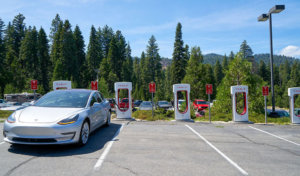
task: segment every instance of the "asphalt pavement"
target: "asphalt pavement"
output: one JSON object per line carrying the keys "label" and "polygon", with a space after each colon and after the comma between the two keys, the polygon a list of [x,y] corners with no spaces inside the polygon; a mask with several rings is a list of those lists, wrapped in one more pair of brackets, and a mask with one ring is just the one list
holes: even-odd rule
{"label": "asphalt pavement", "polygon": [[281,175],[299,175],[300,157],[300,126],[292,125],[265,125],[251,124],[217,123],[166,122],[158,121],[154,122],[126,121],[113,120],[110,127],[103,127],[91,134],[88,144],[82,148],[73,145],[41,146],[11,145],[3,142],[2,130],[4,125],[0,122],[0,175],[67,175],[91,175],[95,176],[102,175],[162,175],[166,176],[171,175]]}

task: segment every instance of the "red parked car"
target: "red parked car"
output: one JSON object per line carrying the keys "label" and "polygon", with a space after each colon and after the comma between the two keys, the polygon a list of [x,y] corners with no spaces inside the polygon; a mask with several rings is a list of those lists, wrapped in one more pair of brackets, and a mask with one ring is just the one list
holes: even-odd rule
{"label": "red parked car", "polygon": [[[123,98],[119,104],[119,108],[122,109],[128,109],[129,107],[129,99],[127,98]],[[133,105],[133,100],[132,103],[132,108],[134,104]]]}
{"label": "red parked car", "polygon": [[193,104],[193,108],[199,112],[203,110],[208,108],[209,105],[208,104],[205,100],[195,99],[197,100],[194,100]]}

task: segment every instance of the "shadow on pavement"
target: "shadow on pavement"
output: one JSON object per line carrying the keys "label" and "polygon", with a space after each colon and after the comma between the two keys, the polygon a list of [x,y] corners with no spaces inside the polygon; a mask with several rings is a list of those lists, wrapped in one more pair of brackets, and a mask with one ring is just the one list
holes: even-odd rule
{"label": "shadow on pavement", "polygon": [[111,123],[109,127],[102,127],[98,129],[91,134],[88,142],[85,146],[67,145],[15,145],[11,145],[8,151],[12,153],[26,155],[34,156],[53,157],[58,157],[87,154],[95,152],[102,149],[107,142],[111,141],[113,137],[118,130],[121,126],[122,125],[118,124]]}

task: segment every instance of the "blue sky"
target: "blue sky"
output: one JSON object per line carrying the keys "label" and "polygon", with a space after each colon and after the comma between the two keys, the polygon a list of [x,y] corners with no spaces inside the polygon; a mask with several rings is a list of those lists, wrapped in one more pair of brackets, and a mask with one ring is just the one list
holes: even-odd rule
{"label": "blue sky", "polygon": [[51,22],[57,13],[64,19],[68,19],[74,27],[78,24],[83,33],[85,40],[87,46],[91,24],[97,27],[102,27],[107,24],[115,30],[121,30],[127,41],[129,41],[132,49],[132,56],[140,56],[141,52],[145,50],[150,36],[154,35],[157,41],[160,51],[160,56],[172,58],[172,56],[176,25],[180,21],[183,27],[182,30],[184,43],[190,46],[199,46],[204,54],[210,53],[225,54],[229,55],[230,51],[237,52],[243,40],[247,40],[254,53],[269,53],[269,26],[268,22],[257,22],[257,18],[260,14],[265,13],[272,7],[277,4],[285,4],[286,8],[282,13],[273,15],[273,35],[274,53],[297,57],[300,58],[300,0],[294,0],[209,0],[205,1],[201,0],[0,0],[0,17],[6,23],[12,20],[15,15],[22,13],[26,18],[25,22],[27,25],[42,26],[48,34]]}

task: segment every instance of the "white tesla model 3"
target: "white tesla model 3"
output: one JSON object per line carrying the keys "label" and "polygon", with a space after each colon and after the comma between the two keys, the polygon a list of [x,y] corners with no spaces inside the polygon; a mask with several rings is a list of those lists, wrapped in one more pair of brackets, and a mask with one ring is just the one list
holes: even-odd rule
{"label": "white tesla model 3", "polygon": [[5,141],[14,144],[65,144],[76,143],[83,145],[87,143],[90,133],[102,125],[109,125],[110,121],[111,111],[109,102],[97,91],[81,89],[72,89],[70,90],[57,90],[48,93],[41,98],[33,105],[16,111],[10,115],[4,124],[3,133]]}

